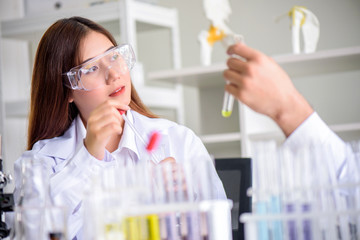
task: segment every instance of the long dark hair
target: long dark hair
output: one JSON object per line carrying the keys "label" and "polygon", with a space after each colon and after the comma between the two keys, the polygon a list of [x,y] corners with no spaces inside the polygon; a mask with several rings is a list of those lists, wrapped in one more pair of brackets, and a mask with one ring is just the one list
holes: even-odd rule
{"label": "long dark hair", "polygon": [[[28,144],[27,148],[29,151],[38,140],[48,139],[62,135],[69,127],[71,123],[78,114],[78,110],[74,103],[69,103],[69,98],[72,90],[65,86],[67,79],[62,73],[69,71],[71,68],[80,64],[80,60],[79,51],[81,42],[90,31],[95,31],[104,35],[116,46],[117,44],[113,36],[104,28],[91,20],[80,17],[70,17],[72,18],[61,19],[55,22],[44,34],[41,39],[36,53],[32,77],[31,90],[31,96],[28,131]],[[133,85],[131,87],[131,101],[129,105],[132,109],[143,115],[153,118],[157,117],[143,104],[136,91]]]}

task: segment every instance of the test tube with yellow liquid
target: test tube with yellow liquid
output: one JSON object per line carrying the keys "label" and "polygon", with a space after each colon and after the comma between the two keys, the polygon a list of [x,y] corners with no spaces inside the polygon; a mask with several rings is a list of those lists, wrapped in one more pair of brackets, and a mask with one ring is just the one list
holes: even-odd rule
{"label": "test tube with yellow liquid", "polygon": [[143,216],[133,216],[125,218],[124,221],[123,229],[125,238],[123,239],[130,240],[161,240],[160,235],[159,217],[155,214],[149,214],[151,215]]}
{"label": "test tube with yellow liquid", "polygon": [[130,216],[132,217],[127,217],[124,219],[124,223],[123,228],[124,226],[125,239],[128,240],[143,240],[142,235],[145,234],[145,231],[143,231],[148,229],[144,229],[144,225],[142,221],[145,220],[140,217],[136,216]]}
{"label": "test tube with yellow liquid", "polygon": [[[225,90],[224,94],[222,110],[221,112],[222,116],[226,118],[231,116],[233,109],[234,102],[234,98],[231,94],[226,91]],[[243,37],[239,35],[234,35],[232,36],[227,36],[227,41],[225,41],[227,46],[228,47],[233,44],[239,43],[244,41]],[[242,59],[237,56],[233,56],[235,55],[231,56],[237,58]],[[230,84],[230,82],[226,80],[226,84]]]}
{"label": "test tube with yellow liquid", "polygon": [[149,240],[161,240],[160,233],[160,223],[159,216],[156,214],[151,214],[146,216],[148,222],[149,236]]}
{"label": "test tube with yellow liquid", "polygon": [[[229,93],[226,91],[225,90],[224,96],[222,109],[221,114],[222,112],[222,116],[226,118],[231,116],[233,108],[234,101],[234,97]],[[229,84],[228,82],[227,80],[227,84]]]}
{"label": "test tube with yellow liquid", "polygon": [[119,223],[110,223],[105,225],[105,236],[107,240],[113,240],[111,239],[121,240],[125,240],[125,237],[123,231],[122,225],[119,221]]}

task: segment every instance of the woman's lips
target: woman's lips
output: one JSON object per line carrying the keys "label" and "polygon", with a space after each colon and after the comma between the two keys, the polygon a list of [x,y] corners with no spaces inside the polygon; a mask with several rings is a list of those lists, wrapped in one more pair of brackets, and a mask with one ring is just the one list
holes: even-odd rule
{"label": "woman's lips", "polygon": [[121,95],[125,90],[125,86],[119,88],[108,96],[112,97],[115,97]]}

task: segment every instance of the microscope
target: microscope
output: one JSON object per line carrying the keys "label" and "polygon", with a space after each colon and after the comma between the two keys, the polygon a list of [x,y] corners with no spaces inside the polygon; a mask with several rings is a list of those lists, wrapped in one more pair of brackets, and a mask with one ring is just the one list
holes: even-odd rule
{"label": "microscope", "polygon": [[12,192],[11,194],[4,193],[4,189],[11,180],[11,175],[9,174],[4,174],[3,171],[3,166],[1,142],[1,134],[0,136],[0,239],[6,238],[10,233],[10,229],[9,229],[4,221],[3,222],[4,218],[3,214],[6,212],[12,212],[14,207],[14,201]]}

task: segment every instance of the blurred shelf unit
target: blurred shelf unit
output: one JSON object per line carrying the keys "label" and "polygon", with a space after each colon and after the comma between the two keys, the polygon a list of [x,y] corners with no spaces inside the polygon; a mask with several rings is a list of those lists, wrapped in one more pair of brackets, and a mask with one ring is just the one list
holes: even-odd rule
{"label": "blurred shelf unit", "polygon": [[18,100],[16,101],[5,101],[5,118],[20,118],[27,117],[29,102],[28,100]]}
{"label": "blurred shelf unit", "polygon": [[[34,39],[39,39],[47,28],[58,19],[74,16],[79,16],[88,18],[100,24],[109,30],[115,37],[119,37],[121,42],[126,42],[132,45],[137,56],[137,40],[136,35],[141,32],[155,30],[165,28],[171,31],[171,43],[172,65],[175,70],[181,68],[180,42],[177,10],[172,8],[167,8],[144,2],[133,0],[117,0],[82,8],[66,9],[61,9],[56,11],[46,12],[40,15],[32,16],[26,16],[20,19],[2,21],[0,28],[1,31],[0,36],[5,39],[9,39],[27,41],[34,41]],[[150,107],[160,107],[176,109],[178,122],[184,122],[183,103],[182,85],[174,88],[150,87],[145,85],[142,77],[141,82],[137,81],[136,87],[143,101]],[[19,116],[24,117],[28,113],[23,106],[20,111],[13,109],[15,107],[23,104],[28,105],[28,100],[23,99],[16,102],[5,102],[6,117]],[[168,99],[171,95],[170,101],[164,101],[164,99]]]}
{"label": "blurred shelf unit", "polygon": [[232,133],[214,134],[202,135],[201,137],[202,141],[206,144],[216,143],[223,142],[234,142],[239,141],[241,140],[241,136],[240,132],[234,132]]}
{"label": "blurred shelf unit", "polygon": [[[88,7],[84,8],[60,10],[35,16],[26,16],[20,19],[4,21],[1,24],[2,37],[27,40],[32,40],[34,32],[42,32],[58,19],[74,16],[81,16],[102,24],[105,27],[111,25],[113,21],[119,21],[121,26],[118,32],[125,35],[120,37],[124,40],[130,39],[129,34],[132,38],[136,34],[136,30],[141,31],[165,27],[168,28],[174,28],[178,26],[177,17],[177,9],[171,9],[133,0],[119,0]],[[140,24],[140,30],[133,26],[135,20],[142,24]],[[126,24],[133,28],[125,30]]]}
{"label": "blurred shelf unit", "polygon": [[[360,70],[360,46],[319,51],[311,54],[302,54],[296,55],[292,54],[273,56],[272,58],[285,69],[292,79],[317,75]],[[218,133],[214,134],[201,133],[201,138],[205,144],[211,144],[233,142],[240,142],[242,158],[250,156],[250,142],[256,140],[275,139],[281,141],[285,137],[275,123],[268,118],[254,112],[243,104],[239,103],[238,118],[240,129],[233,132]],[[166,70],[153,72],[149,72],[147,78],[149,82],[165,82],[177,84],[182,84],[200,89],[212,87],[217,88],[221,91],[224,85],[223,72],[226,68],[225,63],[219,63],[208,66],[199,66],[173,70]],[[337,132],[357,131],[360,130],[360,122],[330,125],[330,128]]]}
{"label": "blurred shelf unit", "polygon": [[[273,56],[272,58],[284,68],[291,77],[300,77],[325,73],[356,70],[360,69],[360,46],[345,48],[320,51],[310,54],[300,54],[296,55],[292,54]],[[180,83],[185,85],[201,87],[206,86],[223,86],[224,83],[222,75],[226,67],[225,63],[220,63],[209,66],[202,66],[192,67],[174,70],[168,70],[152,72],[148,73],[148,81],[160,81],[176,83]]]}
{"label": "blurred shelf unit", "polygon": [[355,131],[359,131],[360,129],[360,122],[356,122],[354,123],[341,124],[337,124],[329,125],[329,127],[335,132],[342,132]]}

